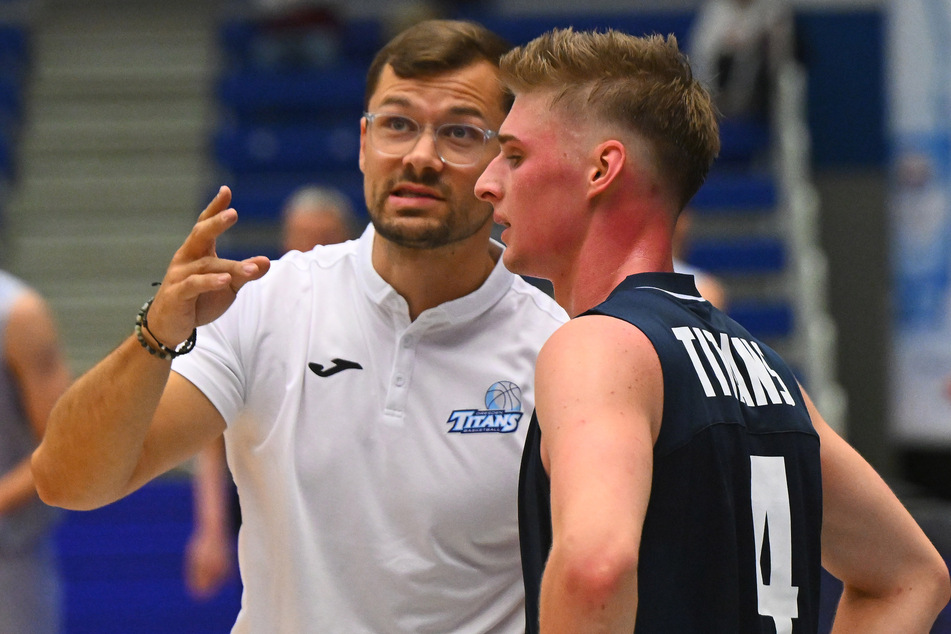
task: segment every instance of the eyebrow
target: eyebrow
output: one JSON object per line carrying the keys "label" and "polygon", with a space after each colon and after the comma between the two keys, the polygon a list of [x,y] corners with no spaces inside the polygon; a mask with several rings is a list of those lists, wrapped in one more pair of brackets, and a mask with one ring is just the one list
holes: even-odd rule
{"label": "eyebrow", "polygon": [[[486,121],[486,116],[480,109],[470,106],[453,106],[448,109],[447,116],[471,116]],[[413,108],[413,105],[408,98],[397,96],[391,96],[384,99],[379,105],[382,106],[398,106],[408,108]]]}
{"label": "eyebrow", "polygon": [[517,142],[519,140],[516,136],[509,134],[499,134],[497,137],[498,141],[502,144],[513,142]]}
{"label": "eyebrow", "polygon": [[383,100],[380,104],[380,106],[394,105],[399,106],[410,107],[411,105],[408,99],[403,97],[389,96]]}
{"label": "eyebrow", "polygon": [[485,116],[483,112],[477,108],[466,106],[456,106],[449,109],[449,114],[461,116],[472,116],[480,118],[484,120]]}

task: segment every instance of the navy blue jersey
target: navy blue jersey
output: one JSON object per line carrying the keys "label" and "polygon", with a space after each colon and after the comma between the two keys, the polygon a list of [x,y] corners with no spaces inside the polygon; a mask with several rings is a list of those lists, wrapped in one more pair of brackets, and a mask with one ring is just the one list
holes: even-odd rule
{"label": "navy blue jersey", "polygon": [[[815,632],[818,626],[822,494],[818,435],[812,424],[794,374],[778,355],[730,318],[700,298],[690,276],[667,273],[645,273],[629,277],[601,304],[587,313],[612,316],[633,324],[649,338],[658,354],[663,374],[664,395],[662,425],[655,446],[651,494],[644,524],[638,568],[638,603],[636,632],[729,633]],[[552,543],[549,481],[542,465],[539,447],[542,432],[533,416],[523,456],[519,489],[519,518],[528,632],[537,632],[540,578]]]}

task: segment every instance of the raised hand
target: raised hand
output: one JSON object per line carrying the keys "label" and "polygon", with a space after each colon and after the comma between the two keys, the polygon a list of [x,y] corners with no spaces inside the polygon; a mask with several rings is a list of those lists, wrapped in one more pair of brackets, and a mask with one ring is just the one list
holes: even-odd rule
{"label": "raised hand", "polygon": [[216,240],[237,221],[237,212],[229,207],[232,193],[228,187],[222,187],[214,198],[201,214],[189,235],[173,257],[149,311],[148,320],[150,333],[163,344],[173,348],[185,340],[196,327],[216,320],[233,302],[237,293],[245,283],[261,278],[269,269],[271,263],[266,256],[257,256],[238,262],[217,257]]}

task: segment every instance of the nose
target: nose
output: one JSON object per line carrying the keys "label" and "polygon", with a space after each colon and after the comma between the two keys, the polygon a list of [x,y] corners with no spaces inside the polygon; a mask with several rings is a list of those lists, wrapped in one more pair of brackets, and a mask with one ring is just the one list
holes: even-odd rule
{"label": "nose", "polygon": [[494,168],[499,160],[496,156],[487,166],[476,182],[474,190],[476,197],[480,200],[494,204],[501,198],[501,191],[497,183],[497,179],[494,174]]}
{"label": "nose", "polygon": [[418,170],[427,167],[439,170],[443,167],[443,162],[436,148],[434,134],[432,130],[427,128],[419,135],[414,144],[406,154],[403,160],[404,164],[411,164]]}

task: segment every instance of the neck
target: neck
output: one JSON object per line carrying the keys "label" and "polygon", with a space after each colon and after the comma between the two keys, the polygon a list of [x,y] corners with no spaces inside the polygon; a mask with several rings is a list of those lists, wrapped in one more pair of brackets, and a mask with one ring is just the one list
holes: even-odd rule
{"label": "neck", "polygon": [[656,219],[639,224],[631,221],[638,215],[627,215],[614,219],[608,214],[594,215],[595,220],[576,258],[572,259],[571,266],[559,280],[553,280],[555,299],[572,318],[600,304],[625,278],[636,273],[656,271],[669,272],[673,270],[671,246],[671,229],[667,222],[655,221],[664,217],[656,214],[639,217]]}
{"label": "neck", "polygon": [[422,249],[402,247],[375,234],[372,252],[372,264],[377,273],[405,299],[409,308],[410,319],[415,320],[423,311],[464,296],[478,289],[490,275],[502,251],[488,241],[492,224],[488,222],[486,227],[467,239],[433,249]]}

